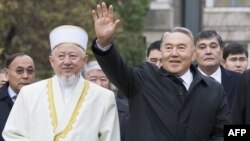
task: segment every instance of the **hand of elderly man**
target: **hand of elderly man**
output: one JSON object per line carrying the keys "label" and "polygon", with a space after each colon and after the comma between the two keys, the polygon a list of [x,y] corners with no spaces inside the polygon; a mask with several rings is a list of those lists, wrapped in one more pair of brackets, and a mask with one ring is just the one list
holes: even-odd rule
{"label": "hand of elderly man", "polygon": [[107,45],[111,44],[112,40],[112,37],[115,31],[117,25],[120,21],[119,19],[115,20],[114,21],[113,6],[111,5],[107,8],[106,4],[103,1],[100,6],[100,4],[97,5],[97,9],[96,10],[92,10],[92,14],[94,22],[95,27],[95,31],[98,38],[97,41],[97,43],[103,47],[107,46]]}

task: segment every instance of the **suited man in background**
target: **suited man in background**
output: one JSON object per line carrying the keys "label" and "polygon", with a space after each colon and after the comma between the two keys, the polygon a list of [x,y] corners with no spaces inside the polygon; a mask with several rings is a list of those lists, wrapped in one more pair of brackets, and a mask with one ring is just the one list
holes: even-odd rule
{"label": "suited man in background", "polygon": [[33,60],[31,57],[23,53],[17,53],[8,57],[6,61],[5,67],[5,75],[7,79],[8,80],[10,80],[4,84],[2,88],[0,88],[0,105],[1,109],[0,116],[0,133],[1,131],[0,141],[4,141],[3,137],[2,136],[2,132],[10,112],[16,98],[19,92],[22,87],[29,84],[33,82],[35,77],[35,68]]}
{"label": "suited man in background", "polygon": [[235,72],[224,69],[224,67],[220,65],[222,60],[223,47],[223,43],[222,39],[219,34],[215,33],[217,32],[213,30],[205,30],[197,34],[194,40],[195,44],[195,58],[198,68],[198,69],[203,75],[211,77],[223,85],[229,104],[230,108],[232,104],[235,96],[239,81],[240,77],[240,74]]}
{"label": "suited man in background", "polygon": [[151,63],[154,64],[159,68],[162,66],[162,54],[160,50],[161,40],[157,40],[153,42],[152,42],[147,49],[146,54],[146,60]]}
{"label": "suited man in background", "polygon": [[232,107],[232,111],[233,123],[236,124],[241,124],[250,125],[250,86],[249,88],[250,80],[250,69],[249,69],[245,71],[244,72],[241,77],[239,84],[238,90],[236,95],[235,100]]}
{"label": "suited man in background", "polygon": [[248,65],[248,50],[244,46],[239,43],[235,42],[233,42],[224,47],[223,52],[223,59],[222,63],[225,68],[229,70],[237,72],[242,73],[247,69]]}

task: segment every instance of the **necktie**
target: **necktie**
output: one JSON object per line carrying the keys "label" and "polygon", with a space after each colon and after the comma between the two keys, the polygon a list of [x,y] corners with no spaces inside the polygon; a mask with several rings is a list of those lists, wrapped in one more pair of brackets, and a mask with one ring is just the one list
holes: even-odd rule
{"label": "necktie", "polygon": [[14,103],[17,97],[17,95],[16,95],[12,97],[12,100]]}
{"label": "necktie", "polygon": [[211,77],[211,79],[216,81],[216,79],[212,78],[214,77],[208,76],[210,79]]}
{"label": "necktie", "polygon": [[178,77],[174,77],[174,81],[176,85],[177,84],[178,89],[179,93],[179,95],[187,95],[187,91],[186,88],[183,83],[184,81],[182,78]]}
{"label": "necktie", "polygon": [[178,77],[177,76],[178,81],[182,83],[183,85],[184,80],[182,78]]}

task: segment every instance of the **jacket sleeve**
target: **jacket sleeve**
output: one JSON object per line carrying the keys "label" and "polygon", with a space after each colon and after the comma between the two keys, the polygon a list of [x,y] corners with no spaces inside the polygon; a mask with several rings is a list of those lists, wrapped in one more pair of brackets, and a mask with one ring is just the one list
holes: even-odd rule
{"label": "jacket sleeve", "polygon": [[14,141],[12,140],[19,141],[28,141],[30,140],[28,136],[29,132],[28,123],[28,107],[26,104],[24,94],[20,91],[11,111],[7,121],[5,127],[3,131],[3,137],[5,140],[6,141]]}
{"label": "jacket sleeve", "polygon": [[229,107],[229,106],[225,93],[224,94],[224,90],[221,86],[221,92],[220,90],[221,95],[220,100],[217,111],[215,119],[215,121],[211,139],[213,141],[224,141],[224,125],[228,125],[232,123],[232,119],[231,114]]}
{"label": "jacket sleeve", "polygon": [[94,40],[92,44],[92,50],[94,54],[94,55],[102,69],[107,76],[110,81],[124,94],[128,97],[128,98],[133,96],[136,92],[140,86],[140,82],[142,82],[143,76],[141,69],[137,68],[134,69],[128,66],[127,65],[123,60],[120,55],[116,50],[114,44],[112,44],[111,48],[108,50],[104,52],[97,48],[96,40]]}

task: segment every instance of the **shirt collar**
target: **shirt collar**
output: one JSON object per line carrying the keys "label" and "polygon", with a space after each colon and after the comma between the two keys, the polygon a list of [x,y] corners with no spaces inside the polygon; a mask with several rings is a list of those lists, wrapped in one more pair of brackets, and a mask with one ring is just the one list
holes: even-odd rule
{"label": "shirt collar", "polygon": [[15,98],[13,97],[17,96],[17,92],[16,94],[13,89],[12,89],[10,85],[8,88],[8,93],[11,98]]}
{"label": "shirt collar", "polygon": [[199,68],[198,69],[201,73],[202,74],[206,76],[212,77],[213,78],[220,83],[221,83],[221,69],[219,66],[218,69],[211,75],[210,76],[206,74]]}
{"label": "shirt collar", "polygon": [[190,70],[191,69],[187,69],[189,70],[180,77],[181,78],[183,79],[183,83],[187,90],[188,90],[193,80],[193,75]]}

